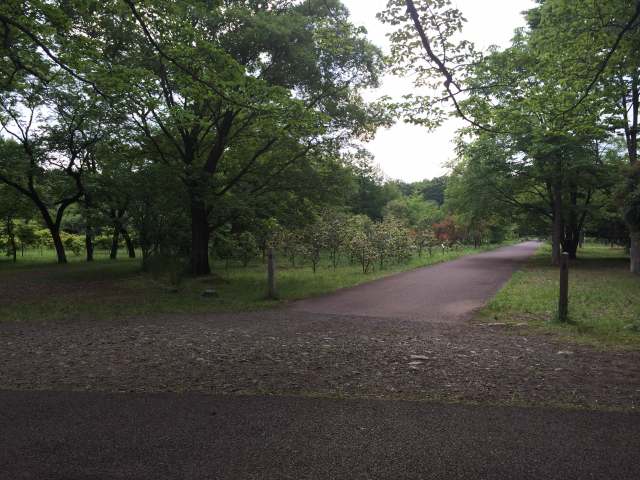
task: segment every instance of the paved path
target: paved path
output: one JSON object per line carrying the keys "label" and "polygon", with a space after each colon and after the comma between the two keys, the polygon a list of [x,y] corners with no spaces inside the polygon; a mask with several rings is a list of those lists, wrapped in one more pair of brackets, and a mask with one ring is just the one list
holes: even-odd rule
{"label": "paved path", "polygon": [[586,479],[637,480],[640,476],[640,462],[636,461],[640,446],[640,417],[632,414],[426,404],[413,402],[359,401],[263,397],[212,397],[197,395],[133,395],[0,392],[0,479],[68,480],[269,479],[403,479],[582,480]]}
{"label": "paved path", "polygon": [[320,297],[297,302],[290,307],[295,310],[315,313],[415,319],[448,322],[458,322],[466,320],[474,311],[484,305],[528,258],[534,254],[540,244],[536,242],[527,242],[514,246],[506,247],[493,251],[461,258],[457,260],[396,275]]}

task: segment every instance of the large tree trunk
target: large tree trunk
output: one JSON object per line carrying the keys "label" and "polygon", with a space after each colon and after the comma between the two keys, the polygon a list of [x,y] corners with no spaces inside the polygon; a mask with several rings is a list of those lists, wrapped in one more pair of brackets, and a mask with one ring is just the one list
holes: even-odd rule
{"label": "large tree trunk", "polygon": [[636,274],[640,274],[640,231],[632,231],[630,235],[630,271]]}
{"label": "large tree trunk", "polygon": [[123,237],[127,248],[128,256],[131,260],[132,259],[136,258],[135,248],[131,239],[127,231],[123,229],[122,232]]}
{"label": "large tree trunk", "polygon": [[141,246],[142,260],[142,271],[146,272],[149,268],[149,262],[151,255],[151,249],[146,245],[142,244]]}
{"label": "large tree trunk", "polygon": [[57,219],[60,221],[54,222],[54,221],[45,205],[37,199],[32,197],[32,199],[36,204],[49,231],[56,251],[57,261],[60,264],[66,264],[67,262],[65,249],[60,234],[60,224],[61,218]]}
{"label": "large tree trunk", "polygon": [[66,254],[62,240],[60,234],[60,230],[58,226],[51,226],[49,228],[56,252],[58,264],[66,264],[67,262]]}
{"label": "large tree trunk", "polygon": [[112,243],[110,253],[110,259],[112,260],[116,260],[117,258],[118,251],[119,247],[119,238],[120,230],[118,226],[114,226],[114,229],[112,239]]}
{"label": "large tree trunk", "polygon": [[206,207],[203,201],[192,198],[191,205],[191,253],[190,257],[191,273],[196,276],[209,275],[211,271],[209,260],[209,239],[210,235]]}
{"label": "large tree trunk", "polygon": [[576,259],[577,257],[577,253],[579,242],[580,241],[576,238],[568,238],[564,243],[564,251],[568,253],[570,259]]}

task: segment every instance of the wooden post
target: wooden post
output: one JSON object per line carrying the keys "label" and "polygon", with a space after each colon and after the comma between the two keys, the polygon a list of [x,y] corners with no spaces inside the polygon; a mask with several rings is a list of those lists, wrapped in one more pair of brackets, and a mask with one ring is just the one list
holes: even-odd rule
{"label": "wooden post", "polygon": [[559,321],[565,323],[568,319],[568,304],[569,282],[569,255],[567,252],[563,252],[561,256],[560,275],[560,291],[558,315]]}
{"label": "wooden post", "polygon": [[277,299],[276,284],[276,266],[275,257],[274,253],[273,248],[269,248],[268,251],[268,295],[267,293],[268,298],[273,300]]}

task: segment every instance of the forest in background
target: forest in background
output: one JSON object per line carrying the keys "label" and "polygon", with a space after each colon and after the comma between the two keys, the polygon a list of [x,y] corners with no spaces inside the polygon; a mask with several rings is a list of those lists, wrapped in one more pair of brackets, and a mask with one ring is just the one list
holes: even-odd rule
{"label": "forest in background", "polygon": [[[478,52],[460,37],[464,15],[445,0],[416,2],[391,0],[379,19],[395,27],[389,57],[368,41],[365,30],[353,24],[341,1],[225,1],[113,0],[98,2],[33,0],[26,2],[11,0],[0,6],[3,41],[0,51],[0,201],[2,249],[16,261],[25,249],[54,249],[60,264],[71,254],[93,260],[95,249],[109,251],[109,257],[141,255],[144,267],[177,264],[193,275],[209,275],[213,258],[247,263],[273,245],[292,261],[302,257],[315,268],[322,257],[359,264],[364,273],[436,248],[493,243],[526,235],[550,239],[555,263],[562,249],[575,258],[585,236],[630,247],[632,271],[639,271],[640,216],[637,157],[639,71],[638,58],[640,4],[618,0],[604,4],[548,0],[526,13],[527,27],[516,31],[510,48]],[[385,179],[361,144],[400,118],[433,129],[452,111],[466,120],[449,177],[410,184]],[[407,95],[402,102],[385,97],[366,103],[361,93],[378,86],[382,74],[390,73],[417,77],[416,86],[442,90],[442,96]]]}

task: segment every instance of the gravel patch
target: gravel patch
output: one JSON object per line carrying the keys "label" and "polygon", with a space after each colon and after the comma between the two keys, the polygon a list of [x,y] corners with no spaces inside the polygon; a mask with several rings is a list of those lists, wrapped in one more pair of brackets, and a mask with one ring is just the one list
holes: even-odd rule
{"label": "gravel patch", "polygon": [[617,351],[605,352],[588,347],[561,343],[553,337],[502,325],[443,324],[401,320],[326,315],[289,311],[183,316],[88,322],[44,323],[0,323],[0,390],[59,390],[125,392],[199,392],[217,394],[275,394],[344,397],[427,399],[479,402],[570,405],[580,407],[634,410],[640,408],[640,352]]}

